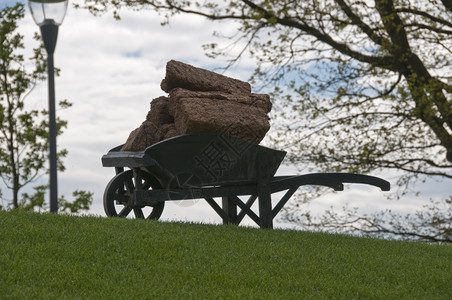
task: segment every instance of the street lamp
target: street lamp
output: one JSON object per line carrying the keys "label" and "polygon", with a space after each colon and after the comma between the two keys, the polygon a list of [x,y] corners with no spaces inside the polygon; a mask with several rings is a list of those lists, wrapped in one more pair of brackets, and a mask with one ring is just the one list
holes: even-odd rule
{"label": "street lamp", "polygon": [[48,82],[49,114],[49,150],[50,172],[50,212],[56,213],[58,210],[57,173],[56,129],[55,104],[54,67],[53,56],[57,39],[59,25],[61,25],[67,10],[68,0],[28,0],[29,7],[33,18],[35,22],[40,28],[42,37],[47,54]]}

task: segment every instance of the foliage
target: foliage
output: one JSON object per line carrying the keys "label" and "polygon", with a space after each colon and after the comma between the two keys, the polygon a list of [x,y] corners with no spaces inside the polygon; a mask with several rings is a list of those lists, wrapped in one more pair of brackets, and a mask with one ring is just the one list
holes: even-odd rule
{"label": "foliage", "polygon": [[58,203],[59,211],[69,213],[76,213],[82,211],[88,211],[93,200],[93,193],[91,192],[86,191],[82,190],[76,190],[71,194],[74,198],[74,202],[67,201],[63,195],[58,199]]}
{"label": "foliage", "polygon": [[[88,211],[92,203],[93,199],[93,193],[81,190],[77,190],[72,193],[74,200],[73,202],[66,200],[65,196],[61,195],[58,200],[58,211],[62,213],[77,213],[83,211]],[[49,188],[48,185],[40,185],[33,187],[34,193],[30,195],[27,193],[22,193],[22,198],[19,202],[18,208],[23,210],[32,211],[39,211],[39,212],[48,210],[48,205],[45,200],[46,192]]]}
{"label": "foliage", "polygon": [[358,213],[358,208],[349,208],[348,205],[343,208],[343,212],[339,213],[333,209],[327,210],[324,215],[319,218],[313,217],[309,211],[301,213],[297,210],[286,208],[284,219],[290,222],[294,222],[310,230],[330,231],[340,233],[357,233],[362,235],[386,238],[410,239],[421,240],[433,242],[452,243],[452,197],[441,201],[430,200],[430,203],[424,206],[422,210],[417,211],[413,214],[402,215],[389,210],[378,212],[370,215]]}
{"label": "foliage", "polygon": [[77,217],[16,211],[12,212],[0,212],[0,294],[5,298],[31,299],[36,298],[73,298],[95,299],[104,298],[211,299],[347,299],[449,299],[452,294],[452,272],[452,248],[448,245],[432,245],[427,243],[392,241],[337,235],[284,230],[265,230],[232,226],[218,226],[195,224],[164,223],[149,221],[114,218]]}
{"label": "foliage", "polygon": [[85,0],[85,7],[96,15],[112,9],[117,19],[122,8],[126,7],[134,9],[147,8],[153,9],[164,15],[167,23],[174,14],[195,14],[219,22],[227,20],[236,22],[239,32],[230,37],[231,45],[222,49],[216,43],[204,45],[210,57],[233,55],[229,64],[236,63],[246,52],[253,57],[257,65],[253,78],[254,82],[273,85],[275,120],[272,126],[273,132],[270,141],[275,147],[289,151],[291,162],[307,170],[338,171],[365,173],[392,170],[399,173],[397,196],[403,195],[419,182],[430,176],[444,181],[446,185],[452,178],[452,80],[452,5],[450,1],[426,0],[378,0],[374,1],[342,0],[311,0],[307,1],[273,0],[186,1],[164,0],[114,1],[108,0]]}
{"label": "foliage", "polygon": [[[13,6],[6,6],[0,10],[1,21],[0,26],[0,176],[5,186],[11,191],[12,197],[9,205],[4,208],[18,208],[33,209],[33,207],[43,208],[46,186],[34,186],[35,194],[24,193],[21,198],[19,194],[24,187],[32,183],[42,175],[46,170],[45,164],[48,158],[48,146],[47,142],[48,134],[48,110],[27,109],[27,98],[37,83],[45,79],[46,69],[45,51],[42,46],[33,49],[33,56],[29,59],[24,58],[24,37],[18,31],[18,21],[24,17],[24,5],[18,2]],[[58,169],[63,172],[64,166],[61,160],[68,152],[63,149],[58,152]],[[61,134],[67,125],[65,120],[57,119],[57,135]],[[72,104],[65,100],[59,103],[59,108],[67,108]],[[86,203],[86,194],[77,194],[82,202]],[[85,209],[86,205],[74,204],[73,208]],[[6,201],[6,195],[0,193],[0,199]],[[39,41],[39,35],[35,34],[34,39]],[[63,203],[69,205],[64,199]]]}

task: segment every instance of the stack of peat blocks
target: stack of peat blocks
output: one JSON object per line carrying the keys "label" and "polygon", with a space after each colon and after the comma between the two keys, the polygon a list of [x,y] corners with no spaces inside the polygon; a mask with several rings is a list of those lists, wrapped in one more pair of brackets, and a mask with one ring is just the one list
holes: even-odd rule
{"label": "stack of peat blocks", "polygon": [[251,87],[249,83],[232,78],[176,61],[172,60],[167,63],[165,77],[162,81],[161,88],[169,95],[159,97],[151,101],[151,108],[141,126],[130,133],[128,139],[121,151],[141,151],[158,142],[181,134],[198,133],[212,133],[220,135],[230,136],[258,144],[265,136],[270,127],[268,115],[272,107],[269,96],[265,94],[256,94],[251,92]]}

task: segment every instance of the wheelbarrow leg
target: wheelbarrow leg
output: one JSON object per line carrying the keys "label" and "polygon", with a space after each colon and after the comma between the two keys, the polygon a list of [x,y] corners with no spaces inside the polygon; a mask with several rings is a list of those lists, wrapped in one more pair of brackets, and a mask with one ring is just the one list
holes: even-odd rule
{"label": "wheelbarrow leg", "polygon": [[269,165],[272,163],[260,153],[258,156],[258,190],[259,208],[260,228],[273,229],[273,223],[272,204],[271,199],[270,182],[273,175],[268,173],[270,168]]}
{"label": "wheelbarrow leg", "polygon": [[222,197],[222,207],[227,216],[227,219],[223,219],[223,224],[237,224],[237,206],[234,202],[230,197]]}
{"label": "wheelbarrow leg", "polygon": [[274,229],[273,228],[273,221],[272,206],[271,199],[270,188],[269,184],[259,184],[258,189],[259,208],[260,228]]}

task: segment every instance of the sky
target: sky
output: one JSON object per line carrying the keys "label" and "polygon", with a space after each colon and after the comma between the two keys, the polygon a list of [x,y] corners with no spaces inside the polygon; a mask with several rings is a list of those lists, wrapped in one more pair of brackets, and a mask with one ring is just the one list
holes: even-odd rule
{"label": "sky", "polygon": [[[65,160],[66,172],[58,174],[59,194],[65,194],[67,199],[75,189],[82,189],[94,192],[94,202],[89,213],[105,217],[102,204],[102,197],[105,187],[114,174],[114,169],[102,167],[101,158],[108,150],[125,142],[130,132],[144,121],[152,99],[167,94],[160,89],[160,82],[165,77],[165,63],[172,59],[184,62],[195,66],[212,70],[227,65],[222,59],[213,60],[205,56],[201,45],[214,42],[226,43],[222,40],[216,40],[212,35],[213,30],[220,30],[224,33],[232,33],[235,25],[231,23],[213,23],[200,17],[188,16],[177,16],[172,19],[169,26],[161,27],[162,18],[152,11],[122,11],[122,21],[115,21],[110,14],[95,18],[85,10],[75,9],[70,4],[66,17],[60,28],[54,59],[55,65],[61,69],[61,74],[56,79],[56,100],[68,99],[74,106],[64,111],[57,111],[57,116],[68,121],[68,128],[58,140],[58,147],[64,147],[70,152]],[[365,213],[388,208],[403,212],[416,210],[429,198],[438,198],[450,194],[450,188],[443,183],[430,181],[423,189],[423,199],[409,197],[395,202],[386,199],[385,193],[374,187],[354,185],[343,192],[322,196],[304,207],[318,213],[333,206],[338,210],[348,202],[351,207],[360,206]],[[198,200],[183,206],[173,203],[167,203],[161,219],[210,223],[222,223],[220,218],[204,201]],[[37,45],[32,37],[37,28],[28,10],[20,25],[20,30],[25,36],[26,49],[31,49]],[[247,81],[254,66],[252,58],[243,58],[239,65],[228,70],[225,75]],[[47,83],[43,82],[36,87],[29,100],[34,107],[47,107]],[[277,175],[297,174],[295,166],[282,166]],[[293,224],[287,224],[276,219],[275,227],[292,228]],[[387,180],[394,182],[396,178],[394,174],[383,174]],[[252,220],[245,220],[244,225],[253,225]],[[44,184],[47,178],[42,177],[40,181]]]}

